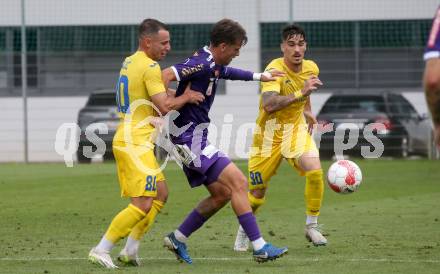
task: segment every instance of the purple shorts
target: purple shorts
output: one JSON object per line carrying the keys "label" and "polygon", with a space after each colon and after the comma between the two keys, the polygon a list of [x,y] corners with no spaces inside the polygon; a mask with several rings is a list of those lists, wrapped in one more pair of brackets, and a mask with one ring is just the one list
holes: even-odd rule
{"label": "purple shorts", "polygon": [[440,58],[440,7],[439,7],[434,18],[430,34],[428,38],[426,50],[424,56],[424,60],[427,60],[433,58]]}
{"label": "purple shorts", "polygon": [[[205,139],[197,145],[193,146],[191,141],[175,143],[175,145],[180,147],[187,151],[186,155],[191,154],[191,161],[187,161],[183,166],[183,170],[191,187],[193,188],[202,185],[202,184],[206,186],[218,180],[219,175],[231,161],[227,156],[212,145]],[[186,154],[183,151],[182,154]]]}

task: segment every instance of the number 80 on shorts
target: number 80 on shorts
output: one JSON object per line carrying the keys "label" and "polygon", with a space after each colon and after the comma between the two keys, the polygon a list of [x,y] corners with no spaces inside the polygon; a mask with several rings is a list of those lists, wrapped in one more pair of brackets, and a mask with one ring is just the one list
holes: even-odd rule
{"label": "number 80 on shorts", "polygon": [[260,172],[249,172],[249,175],[251,182],[252,185],[258,185],[263,184],[263,180]]}

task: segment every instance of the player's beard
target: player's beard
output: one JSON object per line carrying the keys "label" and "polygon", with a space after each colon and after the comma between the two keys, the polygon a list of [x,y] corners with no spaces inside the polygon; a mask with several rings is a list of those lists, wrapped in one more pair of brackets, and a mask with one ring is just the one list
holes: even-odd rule
{"label": "player's beard", "polygon": [[300,55],[302,56],[293,56],[292,61],[293,64],[296,65],[301,65],[303,61],[304,57],[305,56]]}

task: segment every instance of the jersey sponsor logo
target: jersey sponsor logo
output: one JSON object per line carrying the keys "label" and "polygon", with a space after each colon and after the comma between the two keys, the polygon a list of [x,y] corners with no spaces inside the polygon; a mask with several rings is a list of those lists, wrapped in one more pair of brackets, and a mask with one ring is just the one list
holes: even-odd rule
{"label": "jersey sponsor logo", "polygon": [[195,73],[203,70],[204,64],[200,64],[193,66],[194,67],[183,68],[181,72],[184,77],[186,77]]}

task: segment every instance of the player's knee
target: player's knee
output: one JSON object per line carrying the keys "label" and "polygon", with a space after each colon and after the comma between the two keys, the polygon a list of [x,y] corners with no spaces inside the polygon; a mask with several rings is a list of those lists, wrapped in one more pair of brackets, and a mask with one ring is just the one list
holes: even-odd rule
{"label": "player's knee", "polygon": [[137,207],[141,210],[146,214],[150,211],[151,207],[151,204],[137,204],[136,207]]}
{"label": "player's knee", "polygon": [[265,197],[265,193],[266,189],[264,188],[260,189],[254,189],[250,191],[249,195],[251,195],[256,198],[259,199],[263,199]]}
{"label": "player's knee", "polygon": [[233,191],[238,192],[247,192],[248,190],[248,182],[246,177],[242,174],[239,175],[238,174],[234,180],[234,185],[233,183],[234,189]]}
{"label": "player's knee", "polygon": [[431,73],[425,77],[425,88],[427,92],[435,92],[439,90],[440,88],[440,76],[437,74],[433,74]]}
{"label": "player's knee", "polygon": [[158,192],[156,197],[155,200],[158,200],[165,204],[167,202],[168,196],[168,191],[161,191],[163,192]]}
{"label": "player's knee", "polygon": [[163,202],[161,203],[166,203],[168,198],[168,194],[169,194],[166,183],[163,181],[157,183],[157,195],[155,199],[156,200]]}
{"label": "player's knee", "polygon": [[152,197],[135,197],[131,199],[131,203],[142,211],[147,214],[150,210],[152,205],[153,199]]}
{"label": "player's knee", "polygon": [[225,187],[216,193],[216,195],[212,197],[214,201],[217,206],[218,207],[222,207],[231,200],[232,193],[230,189]]}

